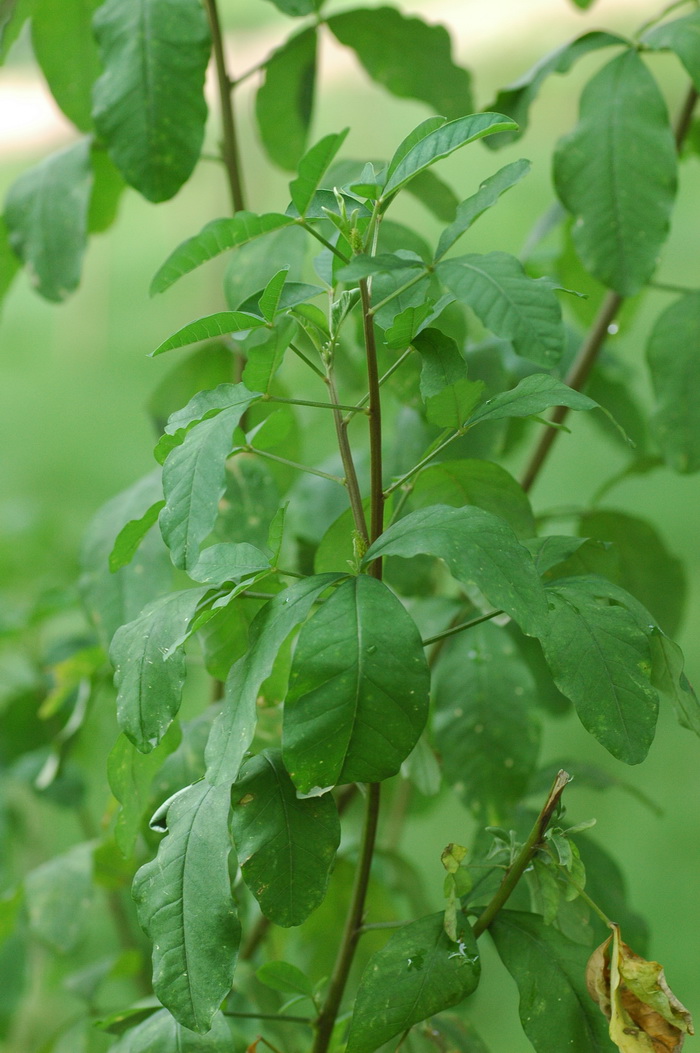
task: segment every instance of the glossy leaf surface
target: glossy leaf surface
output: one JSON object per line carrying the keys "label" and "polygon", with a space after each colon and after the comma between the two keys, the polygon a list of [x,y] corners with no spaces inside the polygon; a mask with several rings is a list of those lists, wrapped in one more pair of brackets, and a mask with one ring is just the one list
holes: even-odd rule
{"label": "glossy leaf surface", "polygon": [[412,507],[423,507],[436,504],[445,504],[454,506],[475,505],[505,520],[520,539],[533,537],[536,532],[534,518],[528,498],[512,476],[498,464],[486,460],[467,459],[448,461],[429,466],[417,475],[411,497]]}
{"label": "glossy leaf surface", "polygon": [[221,312],[198,319],[183,327],[170,337],[164,341],[151,353],[152,357],[173,349],[181,347],[218,336],[248,331],[259,327],[265,324],[263,318],[245,312],[236,311],[232,312]]}
{"label": "glossy leaf surface", "polygon": [[261,754],[244,761],[238,778],[232,787],[231,827],[243,878],[257,900],[264,915],[278,925],[286,927],[300,925],[324,898],[340,837],[340,823],[333,795],[299,799],[278,750],[266,750]]}
{"label": "glossy leaf surface", "polygon": [[100,138],[106,143],[111,157],[127,182],[150,201],[159,202],[172,198],[191,174],[199,157],[208,113],[203,93],[204,79],[210,51],[209,29],[203,7],[195,0],[106,0],[93,21],[105,71],[95,85],[93,118]]}
{"label": "glossy leaf surface", "polygon": [[202,551],[196,564],[188,573],[193,580],[207,584],[220,585],[228,581],[237,581],[270,567],[270,560],[261,550],[247,543],[224,542],[210,546]]}
{"label": "glossy leaf surface", "polygon": [[291,37],[267,59],[265,66],[265,78],[256,96],[256,115],[261,138],[269,157],[283,169],[294,170],[305,150],[313,107],[316,72],[316,28],[311,28]]}
{"label": "glossy leaf surface", "polygon": [[548,374],[535,373],[524,378],[512,389],[497,395],[483,403],[469,418],[467,423],[471,425],[489,420],[524,417],[535,415],[552,406],[566,406],[578,410],[588,410],[597,408],[597,403],[584,394],[574,390]]}
{"label": "glossy leaf surface", "polygon": [[554,158],[554,180],[561,202],[577,218],[573,228],[574,245],[585,266],[600,281],[623,296],[632,296],[648,281],[656,268],[659,250],[666,237],[676,189],[676,162],[674,142],[665,103],[656,83],[636,51],[629,50],[609,63],[593,77],[582,94],[579,123],[574,131],[561,141]]}
{"label": "glossy leaf surface", "polygon": [[218,1008],[231,986],[240,936],[240,929],[231,892],[228,859],[231,848],[228,825],[230,795],[227,787],[215,787],[200,781],[180,792],[173,800],[167,812],[168,833],[160,844],[157,858],[141,867],[134,880],[133,895],[137,905],[139,922],[153,941],[154,991],[162,1003],[182,1026],[198,1032],[209,1032]]}
{"label": "glossy leaf surface", "polygon": [[665,309],[656,320],[647,345],[647,358],[656,399],[655,430],[666,462],[678,472],[694,472],[700,469],[700,412],[698,400],[695,396],[700,380],[700,366],[696,349],[700,338],[700,293],[689,293]]}
{"label": "glossy leaf surface", "polygon": [[384,948],[373,955],[362,975],[348,1037],[347,1053],[371,1053],[390,1039],[430,1016],[461,1002],[476,989],[480,976],[480,961],[475,939],[466,921],[460,918],[457,944],[450,940],[444,932],[444,915],[440,912],[419,919],[402,927],[391,935]]}
{"label": "glossy leaf surface", "polygon": [[295,651],[284,715],[283,746],[285,764],[297,789],[302,793],[355,781],[376,782],[396,773],[416,743],[427,721],[429,674],[418,629],[402,605],[384,584],[365,574],[342,583],[301,630]]}
{"label": "glossy leaf surface", "polygon": [[290,192],[293,204],[301,216],[305,215],[323,176],[336,155],[346,137],[348,129],[344,131],[326,136],[309,149],[299,162],[297,177],[290,184]]}

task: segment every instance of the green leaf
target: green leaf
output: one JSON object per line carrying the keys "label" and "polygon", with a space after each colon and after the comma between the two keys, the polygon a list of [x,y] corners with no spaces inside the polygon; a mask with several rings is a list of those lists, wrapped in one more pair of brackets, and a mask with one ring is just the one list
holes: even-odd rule
{"label": "green leaf", "polygon": [[586,268],[603,283],[623,296],[632,296],[649,280],[657,265],[659,251],[666,238],[676,190],[676,152],[666,106],[658,86],[636,51],[628,50],[601,69],[587,85],[581,97],[580,116],[576,129],[560,141],[554,160],[554,179],[560,201],[577,218],[572,231],[575,247]]}
{"label": "green leaf", "polygon": [[285,927],[300,925],[324,899],[340,838],[340,823],[335,802],[330,794],[317,798],[299,799],[278,750],[266,750],[261,754],[244,761],[239,775],[231,790],[232,799],[231,828],[244,881],[257,900],[264,915],[276,924]]}
{"label": "green leaf", "polygon": [[88,211],[93,175],[90,159],[90,144],[88,139],[83,139],[47,158],[23,173],[9,189],[5,206],[5,222],[11,247],[27,267],[31,282],[41,295],[50,301],[61,302],[76,289],[80,280],[82,261],[86,244]]}
{"label": "green leaf", "polygon": [[212,417],[206,418],[186,432],[183,442],[170,451],[163,464],[163,487],[166,503],[160,514],[160,527],[163,538],[171,552],[171,558],[176,566],[188,569],[197,563],[201,544],[212,530],[218,513],[218,505],[226,487],[226,460],[233,448],[233,434],[248,406],[259,396],[246,390],[243,385],[223,385],[230,390],[229,405]]}
{"label": "green leaf", "polygon": [[229,581],[236,581],[270,568],[270,560],[261,550],[247,543],[225,542],[213,545],[203,550],[194,568],[188,571],[190,577],[195,581],[217,586]]}
{"label": "green leaf", "polygon": [[172,1053],[176,1050],[180,1053],[230,1053],[231,1043],[231,1034],[224,1015],[218,1012],[212,1019],[211,1030],[205,1034],[198,1034],[181,1025],[166,1009],[151,1014],[145,1021],[129,1029],[111,1049],[111,1053]]}
{"label": "green leaf", "polygon": [[679,723],[684,727],[700,736],[700,703],[692,687],[683,671],[684,665],[683,654],[679,646],[656,627],[651,631],[650,642],[653,665],[651,679],[661,698],[670,702],[674,709]]}
{"label": "green leaf", "polygon": [[534,517],[528,498],[514,478],[500,465],[488,461],[468,459],[444,462],[429,466],[417,475],[411,496],[411,506],[421,508],[436,504],[456,506],[475,505],[499,517],[508,523],[519,539],[532,538],[536,532]]}
{"label": "green leaf", "polygon": [[515,127],[514,123],[499,113],[479,113],[453,120],[430,132],[422,138],[406,153],[394,168],[392,159],[389,167],[390,175],[383,191],[383,199],[396,192],[418,173],[423,171],[438,160],[446,157],[461,147],[496,132]]}
{"label": "green leaf", "polygon": [[271,0],[279,10],[288,15],[294,17],[301,17],[308,14],[312,14],[321,7],[323,0]]}
{"label": "green leaf", "polygon": [[228,825],[230,797],[228,786],[214,787],[206,782],[199,782],[178,793],[167,810],[168,833],[160,844],[157,857],[139,869],[134,880],[133,891],[140,923],[153,942],[153,985],[155,994],[181,1025],[197,1032],[208,1032],[221,1003],[231,987],[240,937],[240,928],[231,891],[228,862],[231,846]]}
{"label": "green leaf", "polygon": [[433,302],[427,302],[415,307],[408,307],[395,316],[391,326],[385,332],[384,337],[389,350],[404,350],[411,344],[415,336],[427,323],[433,311]]}
{"label": "green leaf", "polygon": [[206,224],[199,233],[179,245],[171,254],[155,275],[150,286],[151,295],[162,292],[186,274],[218,255],[230,249],[244,245],[264,235],[293,224],[294,220],[289,216],[273,213],[259,215],[243,210],[232,217],[214,220]]}
{"label": "green leaf", "polygon": [[435,328],[424,329],[415,337],[413,342],[421,357],[422,364],[420,390],[426,406],[426,416],[430,422],[441,427],[460,428],[482,395],[483,385],[480,381],[472,382],[467,379],[467,364],[458,349],[456,342]]}
{"label": "green leaf", "polygon": [[313,109],[316,74],[317,35],[315,27],[310,27],[291,37],[265,61],[265,78],[256,95],[256,115],[261,138],[269,157],[283,169],[295,170],[306,147]]}
{"label": "green leaf", "polygon": [[[279,290],[279,297],[275,310],[277,314],[288,311],[303,304],[306,306],[306,301],[315,297],[325,292],[324,287],[302,282],[286,281]],[[263,316],[262,302],[267,289],[257,291],[238,306],[240,310]],[[271,281],[278,276],[274,275]]]}
{"label": "green leaf", "polygon": [[275,274],[270,280],[259,298],[258,305],[260,312],[267,322],[272,323],[279,309],[280,301],[285,285],[290,267],[284,267]]}
{"label": "green leaf", "polygon": [[471,307],[487,329],[496,335],[512,341],[516,353],[546,368],[556,365],[564,351],[565,337],[560,307],[549,279],[531,279],[525,273],[519,261],[511,255],[500,252],[493,252],[485,255],[475,254],[444,260],[437,265],[436,272],[440,279],[459,300]]}
{"label": "green leaf", "polygon": [[388,253],[372,256],[361,254],[354,256],[350,263],[340,268],[337,273],[337,277],[344,282],[352,282],[371,275],[409,269],[417,269],[426,270],[422,260]]}
{"label": "green leaf", "polygon": [[2,64],[20,33],[25,22],[31,13],[31,0],[1,0],[0,5],[0,64]]}
{"label": "green leaf", "polygon": [[573,701],[582,724],[612,755],[628,764],[639,763],[644,759],[653,740],[658,712],[658,697],[650,682],[651,660],[649,642],[632,614],[622,606],[606,604],[606,583],[597,584],[596,578],[581,578],[556,580],[546,589],[551,611],[548,630],[539,637],[553,678],[559,690]]}
{"label": "green leaf", "polygon": [[[601,31],[591,31],[558,48],[538,61],[532,68],[516,81],[499,91],[493,103],[489,108],[508,115],[518,124],[517,130],[502,134],[488,140],[486,145],[493,149],[497,149],[512,142],[524,133],[529,123],[529,108],[536,97],[542,84],[551,73],[567,73],[579,59],[592,52],[607,47],[617,45],[629,46],[629,41],[619,35]],[[590,6],[591,0],[582,0],[579,6]]]}
{"label": "green leaf", "polygon": [[0,216],[0,306],[20,267],[20,260],[12,249],[4,216]]}
{"label": "green leaf", "polygon": [[452,62],[450,35],[442,25],[429,25],[418,17],[407,17],[391,6],[371,9],[356,9],[332,16],[326,21],[330,30],[342,44],[353,49],[362,65],[373,80],[398,97],[419,99],[449,118],[456,118],[473,109],[470,73]]}
{"label": "green leaf", "polygon": [[113,573],[130,563],[143,539],[150,529],[156,522],[160,511],[165,505],[165,500],[158,500],[152,504],[140,518],[130,521],[120,530],[109,558],[109,568]]}
{"label": "green leaf", "polygon": [[700,470],[700,411],[695,393],[700,382],[700,364],[696,350],[700,339],[700,293],[689,293],[666,308],[657,318],[648,341],[646,354],[656,399],[656,411],[654,417],[655,431],[666,462],[678,472],[687,473]]}
{"label": "green leaf", "polygon": [[340,148],[347,135],[349,128],[339,133],[333,133],[324,137],[306,152],[298,164],[298,175],[289,185],[292,202],[301,217],[305,215],[323,176]]}
{"label": "green leaf", "polygon": [[283,591],[261,609],[251,623],[248,648],[245,655],[232,667],[225,686],[223,710],[213,726],[206,749],[207,777],[213,784],[230,783],[236,779],[243,758],[252,740],[257,718],[256,703],[260,687],[271,672],[278,653],[283,643],[296,626],[305,619],[318,598],[339,576],[334,573],[309,577]]}
{"label": "green leaf", "polygon": [[172,349],[182,347],[203,340],[222,335],[243,332],[260,327],[266,323],[263,318],[243,312],[221,312],[195,320],[179,330],[150,353],[151,358]]}
{"label": "green leaf", "polygon": [[91,844],[80,844],[29,872],[25,879],[25,899],[29,920],[30,932],[57,953],[66,954],[73,950],[84,936],[90,921],[88,913],[93,893],[92,879],[93,865]]}
{"label": "green leaf", "polygon": [[546,626],[546,604],[544,591],[529,553],[520,544],[508,524],[497,516],[476,507],[453,508],[446,505],[435,505],[411,513],[388,528],[370,548],[362,561],[366,565],[378,557],[396,555],[407,558],[420,553],[430,554],[444,560],[453,575],[464,584],[477,587],[494,606],[504,609],[520,626],[527,635],[539,636]]}
{"label": "green leaf", "polygon": [[150,201],[159,202],[172,198],[191,175],[200,154],[208,109],[203,94],[204,78],[210,52],[210,36],[205,12],[198,0],[108,0],[97,11],[93,24],[105,71],[95,84],[93,117],[98,134],[105,143],[112,159],[128,183]]}
{"label": "green leaf", "polygon": [[343,582],[301,629],[295,650],[284,713],[283,746],[285,764],[297,789],[304,795],[353,781],[377,782],[395,774],[418,740],[427,720],[430,676],[417,627],[397,598],[380,582],[366,574]]}
{"label": "green leaf", "polygon": [[258,980],[274,990],[292,994],[300,994],[312,997],[314,993],[314,986],[306,975],[294,965],[283,961],[268,961],[255,971]]}
{"label": "green leaf", "polygon": [[613,1047],[608,1036],[607,1021],[588,994],[585,981],[585,972],[590,949],[570,941],[551,926],[547,926],[540,915],[502,909],[489,929],[499,955],[518,986],[520,997],[520,1018],[526,1035],[538,1053],[561,1053],[563,1036],[569,1053],[611,1053]]}
{"label": "green leaf", "polygon": [[120,807],[117,817],[114,834],[117,846],[126,858],[132,855],[135,843],[150,801],[149,793],[153,779],[165,760],[179,745],[182,737],[178,726],[173,724],[157,748],[145,755],[138,751],[125,735],[120,735],[110,753],[107,764],[107,772],[110,788]]}
{"label": "green leaf", "polygon": [[91,161],[93,172],[93,184],[88,213],[88,230],[90,234],[105,232],[116,220],[120,200],[126,184],[104,148],[93,140],[91,148]]}
{"label": "green leaf", "polygon": [[84,133],[92,130],[92,87],[102,69],[92,30],[92,17],[101,0],[84,0],[67,4],[59,0],[34,0],[32,10],[32,43],[35,55],[53,96],[63,113]]}
{"label": "green leaf", "polygon": [[484,402],[466,422],[468,427],[489,420],[526,417],[538,414],[549,407],[562,405],[577,410],[586,410],[599,408],[597,403],[548,374],[534,373],[521,380],[513,389],[501,393]]}
{"label": "green leaf", "polygon": [[537,685],[508,633],[492,623],[484,623],[471,629],[452,644],[437,664],[434,680],[435,717],[434,721],[435,743],[442,758],[444,777],[472,812],[494,822],[494,816],[504,820],[511,808],[523,797],[537,765],[541,734],[540,723],[534,711],[537,700]]}
{"label": "green leaf", "polygon": [[149,753],[162,738],[179,709],[186,672],[185,657],[181,647],[177,647],[170,653],[172,646],[189,626],[199,602],[207,591],[200,588],[171,593],[149,604],[136,619],[120,627],[114,635],[110,651],[110,658],[115,668],[115,685],[117,689],[117,716],[121,728],[133,744],[143,753]]}
{"label": "green leaf", "polygon": [[653,50],[671,50],[675,52],[691,77],[696,88],[700,90],[700,12],[695,11],[683,17],[655,26],[642,36],[642,45]]}
{"label": "green leaf", "polygon": [[456,242],[482,214],[495,205],[502,194],[515,185],[530,171],[531,163],[527,160],[521,159],[505,166],[482,182],[476,193],[458,205],[454,220],[441,234],[435,254],[435,262],[439,261]]}
{"label": "green leaf", "polygon": [[372,956],[361,978],[348,1038],[347,1053],[371,1053],[393,1037],[409,1029],[412,1025],[461,1002],[476,989],[480,976],[480,961],[475,939],[465,918],[458,919],[458,940],[456,944],[446,936],[443,926],[443,913],[439,912],[419,919],[403,927],[391,936],[384,947]]}

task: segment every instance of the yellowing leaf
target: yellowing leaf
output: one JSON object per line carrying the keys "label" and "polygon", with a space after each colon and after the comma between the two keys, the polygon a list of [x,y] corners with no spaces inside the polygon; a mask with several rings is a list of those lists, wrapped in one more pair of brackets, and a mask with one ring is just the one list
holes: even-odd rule
{"label": "yellowing leaf", "polygon": [[621,940],[619,926],[611,925],[614,934],[594,951],[588,963],[586,978],[589,992],[609,1021],[610,1037],[622,1053],[680,1053],[686,1034],[694,1034],[691,1015],[675,996],[666,983],[663,968],[659,963],[645,960],[636,954]]}

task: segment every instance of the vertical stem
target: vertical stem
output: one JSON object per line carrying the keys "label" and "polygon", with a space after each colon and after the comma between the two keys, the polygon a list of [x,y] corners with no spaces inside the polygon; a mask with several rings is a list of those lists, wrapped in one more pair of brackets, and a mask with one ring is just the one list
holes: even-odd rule
{"label": "vertical stem", "polygon": [[[347,433],[348,422],[344,419],[341,410],[333,408],[333,415],[339,450],[341,457],[351,507],[356,530],[362,538],[365,544],[369,545],[369,538],[362,498],[351,449]],[[334,406],[338,404],[338,394],[336,389],[331,367],[329,365],[326,378],[331,402]]]}
{"label": "vertical stem", "polygon": [[244,194],[242,184],[240,158],[232,99],[233,82],[230,77],[227,70],[221,26],[216,0],[203,0],[210,24],[220,103],[223,136],[222,151],[228,180],[233,212],[244,209]]}
{"label": "vertical stem", "polygon": [[[384,513],[384,499],[382,479],[382,435],[381,402],[374,323],[371,313],[371,303],[369,287],[366,278],[359,281],[362,305],[364,334],[366,353],[369,398],[368,405],[370,449],[370,488],[371,506],[370,543],[374,542],[383,533]],[[376,560],[371,567],[371,573],[381,580],[382,573],[381,560]]]}
{"label": "vertical stem", "polygon": [[380,784],[369,784],[364,826],[360,854],[350,906],[342,939],[331,978],[325,1002],[317,1020],[317,1029],[312,1053],[327,1053],[361,930],[365,903],[376,836],[380,798]]}

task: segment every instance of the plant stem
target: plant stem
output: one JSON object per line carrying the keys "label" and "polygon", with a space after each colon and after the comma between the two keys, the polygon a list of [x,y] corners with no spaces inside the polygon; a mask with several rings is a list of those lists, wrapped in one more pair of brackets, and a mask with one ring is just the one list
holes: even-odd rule
{"label": "plant stem", "polygon": [[380,784],[369,784],[364,826],[360,854],[350,906],[342,938],[325,1001],[318,1018],[316,1036],[311,1053],[327,1053],[329,1045],[362,926],[362,922],[377,828],[380,798]]}
{"label": "plant stem", "polygon": [[302,361],[325,382],[325,375],[321,369],[307,357],[305,353],[293,343],[290,343],[289,346],[293,353]]}
{"label": "plant stem", "polygon": [[504,613],[502,609],[498,609],[484,614],[465,622],[454,625],[422,641],[424,647],[457,634],[493,618]]}
{"label": "plant stem", "polygon": [[285,404],[311,407],[316,408],[331,409],[341,411],[349,410],[354,411],[356,407],[334,402],[324,402],[281,397],[270,395],[266,395],[262,401]]}
{"label": "plant stem", "polygon": [[271,1021],[290,1022],[296,1023],[311,1024],[313,1020],[309,1017],[305,1017],[287,1014],[283,1014],[243,1012],[224,1010],[223,1015],[233,1018],[255,1019]]}
{"label": "plant stem", "polygon": [[[366,279],[361,279],[359,284],[362,306],[367,369],[369,402],[368,406],[370,450],[370,496],[371,502],[370,543],[376,541],[383,531],[385,497],[383,489],[381,395],[380,391],[375,332],[371,309],[371,300],[369,284]],[[381,560],[377,560],[372,563],[370,570],[375,577],[381,578]]]}
{"label": "plant stem", "polygon": [[222,152],[227,174],[233,211],[237,212],[244,209],[244,194],[242,184],[240,158],[232,99],[232,81],[227,71],[221,26],[216,0],[203,0],[210,24],[220,103],[223,137]]}
{"label": "plant stem", "polygon": [[348,258],[329,241],[324,237],[309,223],[302,219],[297,221],[299,225],[346,264],[350,262]]}
{"label": "plant stem", "polygon": [[514,861],[506,872],[499,888],[488,905],[479,917],[473,927],[474,934],[477,938],[489,927],[512,893],[536,852],[540,847],[548,825],[559,803],[562,794],[571,777],[563,770],[559,770],[546,801],[537,819],[527,840]]}
{"label": "plant stem", "polygon": [[344,486],[346,481],[340,477],[309,466],[298,463],[252,446],[246,446],[241,448],[250,453],[255,454],[297,470],[310,474],[316,475]]}
{"label": "plant stem", "polygon": [[[339,450],[345,474],[345,482],[347,487],[350,505],[356,530],[365,544],[369,547],[369,535],[361,492],[347,432],[348,422],[342,418],[342,412],[338,409],[334,409],[333,416]],[[338,404],[338,398],[333,373],[332,364],[329,364],[326,378],[332,407]]]}
{"label": "plant stem", "polygon": [[370,308],[369,314],[372,316],[384,306],[410,288],[419,281],[426,277],[431,271],[426,268],[410,279],[382,300]]}
{"label": "plant stem", "polygon": [[439,453],[464,433],[461,429],[450,434],[448,438],[441,442],[399,479],[390,485],[384,493],[385,498],[397,489],[401,487],[405,482],[418,472],[425,466]]}
{"label": "plant stem", "polygon": [[[610,326],[619,312],[624,299],[620,294],[610,291],[606,295],[601,306],[565,380],[568,386],[579,391],[583,389],[596,362]],[[526,493],[531,489],[539,474],[560,431],[551,428],[543,432],[523,475],[521,486]],[[692,85],[686,96],[675,125],[674,136],[677,151],[679,151],[689,130],[693,113],[698,97],[696,89]],[[569,412],[567,407],[556,407],[550,417],[550,423],[561,424]]]}
{"label": "plant stem", "polygon": [[[384,384],[387,379],[394,373],[413,352],[413,347],[409,346],[400,356],[379,379],[378,383],[380,387]],[[369,391],[352,409],[347,419],[359,412],[363,412],[365,407],[369,400]]]}
{"label": "plant stem", "polygon": [[[571,886],[575,889],[580,898],[587,904],[606,926],[612,927],[612,923],[604,912],[575,880],[566,868],[557,863],[560,872]],[[554,859],[554,855],[550,856]]]}

